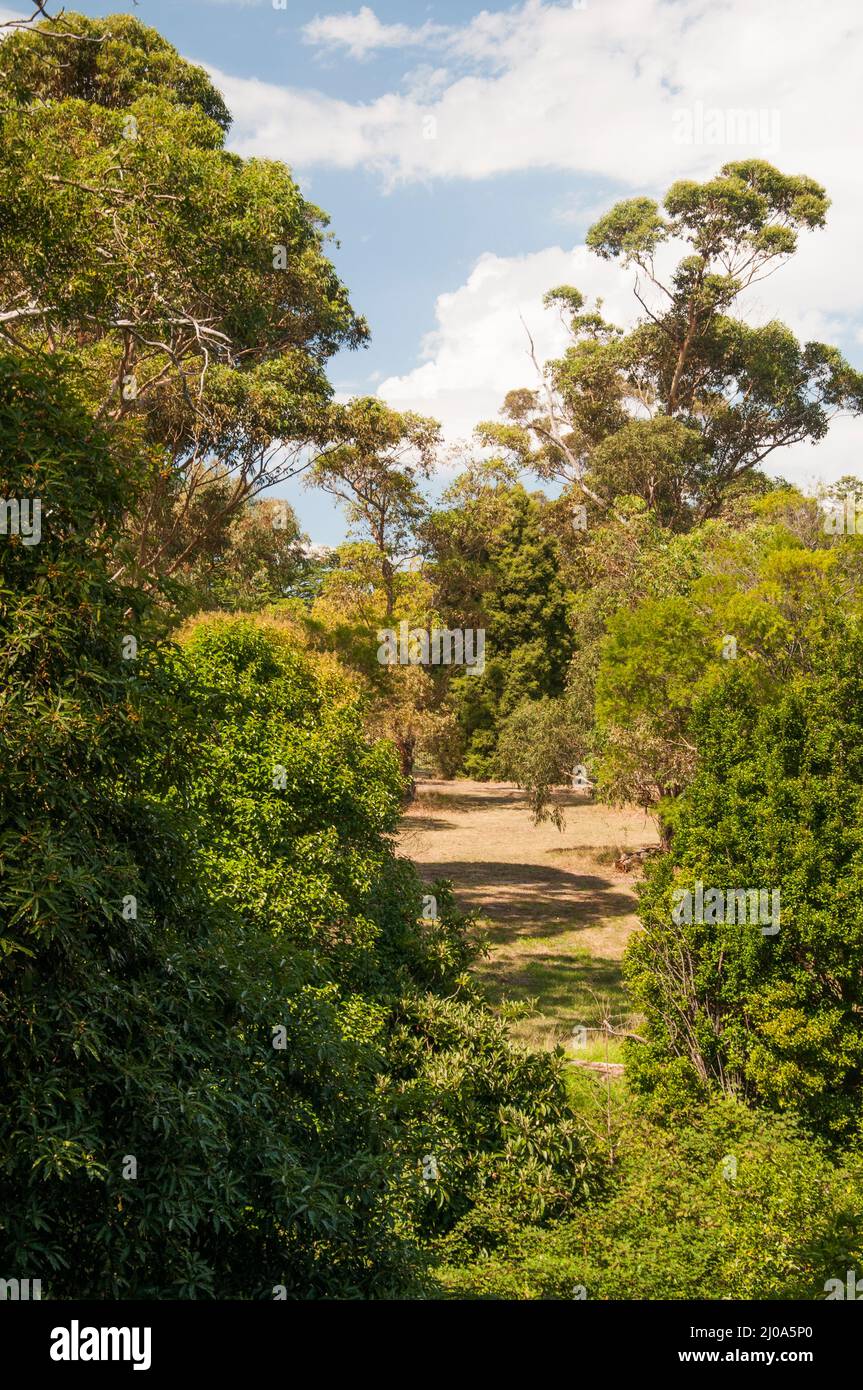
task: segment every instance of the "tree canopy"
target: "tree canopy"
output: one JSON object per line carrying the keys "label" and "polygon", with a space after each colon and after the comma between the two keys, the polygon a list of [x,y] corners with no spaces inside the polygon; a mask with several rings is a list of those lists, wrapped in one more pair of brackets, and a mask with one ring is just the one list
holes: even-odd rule
{"label": "tree canopy", "polygon": [[355,313],[327,255],[327,215],[303,198],[287,167],[272,160],[241,160],[223,148],[230,117],[204,70],[191,66],[160,36],[129,15],[99,20],[70,15],[47,51],[39,29],[17,32],[4,41],[0,55],[4,92],[0,106],[0,160],[3,210],[0,240],[0,330],[8,343],[26,351],[75,352],[92,410],[118,433],[134,439],[151,461],[149,494],[129,520],[139,572],[176,572],[206,537],[251,496],[294,471],[333,440],[332,392],[324,367],[336,350],[365,342],[368,326]]}
{"label": "tree canopy", "polygon": [[[620,494],[640,495],[666,525],[678,530],[719,514],[725,498],[779,449],[804,440],[821,440],[836,413],[863,410],[863,378],[832,345],[798,342],[788,328],[775,320],[755,327],[733,315],[746,291],[780,267],[796,250],[800,234],[823,226],[829,204],[824,189],[809,177],[785,175],[765,161],[752,159],[727,164],[708,182],[679,181],[668,190],[662,211],[652,199],[638,198],[618,204],[589,230],[586,244],[599,256],[633,269],[641,318],[628,334],[603,320],[600,303],[589,309],[580,290],[566,285],[549,291],[545,301],[558,309],[573,339],[562,358],[544,365],[540,386],[511,392],[504,405],[505,423],[484,425],[481,437],[505,447],[515,459],[549,478],[563,478],[606,512]],[[688,249],[673,268],[665,264],[681,244]]]}

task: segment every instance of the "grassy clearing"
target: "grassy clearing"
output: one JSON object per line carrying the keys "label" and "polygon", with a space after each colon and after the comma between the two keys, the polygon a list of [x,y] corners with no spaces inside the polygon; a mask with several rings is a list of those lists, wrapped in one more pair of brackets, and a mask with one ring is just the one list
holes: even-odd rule
{"label": "grassy clearing", "polygon": [[[416,862],[425,879],[450,878],[463,908],[476,912],[489,944],[489,954],[474,970],[494,1007],[510,1000],[519,1007],[508,1010],[513,1036],[533,1048],[563,1047],[581,1060],[620,1062],[622,1044],[596,1032],[605,1016],[622,1030],[635,1025],[623,986],[620,964],[627,939],[638,926],[633,876],[615,869],[618,852],[656,843],[654,827],[641,812],[597,806],[579,792],[560,794],[567,817],[563,833],[548,825],[533,826],[520,789],[508,784],[420,782],[417,798],[402,821],[401,849]],[[586,1041],[572,1031],[587,1028]]]}
{"label": "grassy clearing", "polygon": [[[525,1008],[525,1015],[513,1018],[512,1035],[532,1047],[551,1048],[560,1044],[580,1058],[602,1061],[607,1040],[591,1030],[599,1030],[604,1017],[610,1017],[616,1027],[628,1027],[630,1017],[622,980],[620,960],[593,956],[590,951],[577,944],[577,932],[562,932],[550,949],[546,943],[531,938],[498,952],[492,949],[490,957],[478,965],[475,971],[493,1005],[499,1006],[505,999],[517,1001]],[[588,1029],[586,1045],[577,1030]],[[608,1060],[620,1060],[614,1050]],[[613,1050],[617,1045],[613,1039],[610,1044]]]}

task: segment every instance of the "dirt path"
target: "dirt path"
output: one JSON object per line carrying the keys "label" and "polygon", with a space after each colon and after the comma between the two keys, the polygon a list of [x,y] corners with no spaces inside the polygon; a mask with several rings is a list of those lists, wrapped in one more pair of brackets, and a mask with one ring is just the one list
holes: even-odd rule
{"label": "dirt path", "polygon": [[634,877],[614,867],[618,851],[658,843],[652,822],[637,809],[618,810],[594,804],[581,792],[559,794],[567,813],[564,830],[532,824],[523,792],[512,784],[427,781],[418,783],[418,795],[402,821],[400,850],[415,862],[425,880],[451,879],[461,906],[478,913],[489,938],[491,954],[476,970],[494,1003],[504,996],[521,1001],[536,1000],[536,1011],[513,1026],[516,1034],[535,1046],[551,1046],[570,1037],[574,1026],[598,1023],[603,1001],[621,1023],[629,1017],[621,982],[620,961],[627,938],[636,929]]}

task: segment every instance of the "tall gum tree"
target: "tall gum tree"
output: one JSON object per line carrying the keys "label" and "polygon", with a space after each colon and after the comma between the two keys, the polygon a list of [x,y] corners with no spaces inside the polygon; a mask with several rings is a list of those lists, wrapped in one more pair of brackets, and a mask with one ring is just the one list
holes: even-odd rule
{"label": "tall gum tree", "polygon": [[[558,308],[573,338],[563,357],[538,367],[540,386],[511,392],[504,403],[504,421],[482,425],[482,436],[546,478],[562,478],[604,513],[612,510],[616,496],[640,495],[667,526],[680,531],[720,513],[724,499],[776,451],[801,441],[822,439],[836,413],[863,411],[863,375],[851,368],[837,348],[816,341],[803,344],[778,320],[754,328],[732,313],[744,292],[779,268],[796,250],[800,232],[823,227],[829,203],[824,189],[809,177],[785,175],[765,161],[752,159],[727,164],[705,184],[683,179],[670,187],[662,207],[644,196],[619,203],[590,229],[586,242],[598,256],[635,269],[634,292],[643,314],[633,330],[626,334],[601,318],[601,302],[589,309],[577,288],[563,285],[547,294],[545,304]],[[671,243],[689,246],[669,277],[657,269],[658,252]]]}
{"label": "tall gum tree", "polygon": [[396,597],[396,575],[417,549],[417,529],[428,511],[418,483],[431,476],[441,444],[440,426],[436,421],[410,412],[402,413],[392,410],[375,398],[358,398],[345,407],[344,420],[349,439],[315,461],[307,474],[307,483],[327,491],[344,505],[350,527],[372,543],[379,558],[381,581],[386,597],[386,618],[393,616]]}
{"label": "tall gum tree", "polygon": [[[135,538],[134,561],[140,573],[175,574],[191,561],[206,532],[216,530],[252,496],[303,467],[345,429],[325,371],[336,350],[361,345],[369,335],[327,257],[327,216],[303,198],[287,166],[273,160],[241,159],[223,148],[231,117],[205,71],[183,60],[164,39],[129,15],[95,20],[69,13],[59,22],[22,28],[5,37],[0,53],[0,338],[16,352],[73,355],[94,414],[116,433],[130,435],[151,460],[149,493],[129,524]],[[211,487],[219,489],[219,505],[203,500]]]}

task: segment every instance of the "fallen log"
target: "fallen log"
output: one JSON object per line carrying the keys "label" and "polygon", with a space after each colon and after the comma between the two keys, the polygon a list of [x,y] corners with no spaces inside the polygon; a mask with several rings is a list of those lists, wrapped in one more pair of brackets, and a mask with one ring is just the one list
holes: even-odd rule
{"label": "fallen log", "polygon": [[592,1061],[581,1059],[569,1059],[571,1065],[594,1070],[607,1075],[622,1075],[624,1072],[624,1064],[620,1063],[607,1063],[599,1061]]}
{"label": "fallen log", "polygon": [[620,851],[615,862],[615,868],[623,872],[629,872],[636,867],[640,867],[649,856],[663,852],[660,846],[648,846],[641,849],[632,851]]}

